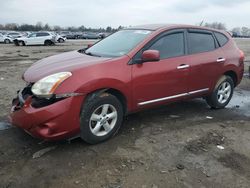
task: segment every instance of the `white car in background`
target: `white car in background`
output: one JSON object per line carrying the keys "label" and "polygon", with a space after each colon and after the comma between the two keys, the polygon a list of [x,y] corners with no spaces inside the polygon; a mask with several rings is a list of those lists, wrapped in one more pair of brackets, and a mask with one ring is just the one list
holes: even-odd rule
{"label": "white car in background", "polygon": [[5,35],[0,34],[0,42],[3,43],[8,44],[14,41],[13,40],[13,39]]}
{"label": "white car in background", "polygon": [[14,39],[24,36],[19,32],[9,32],[5,35],[13,39]]}
{"label": "white car in background", "polygon": [[56,36],[49,32],[34,32],[36,33],[32,33],[26,37],[22,37],[14,39],[13,42],[14,42],[16,46],[34,45],[54,45],[56,41],[55,37]]}
{"label": "white car in background", "polygon": [[66,41],[67,38],[64,36],[58,35],[60,34],[55,34],[55,38],[56,42],[62,43]]}

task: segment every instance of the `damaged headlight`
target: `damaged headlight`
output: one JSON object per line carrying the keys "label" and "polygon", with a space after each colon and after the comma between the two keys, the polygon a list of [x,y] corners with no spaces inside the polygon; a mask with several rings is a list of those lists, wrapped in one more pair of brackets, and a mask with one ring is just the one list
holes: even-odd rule
{"label": "damaged headlight", "polygon": [[39,97],[43,97],[50,98],[53,94],[57,87],[65,80],[71,76],[72,76],[72,73],[70,72],[58,72],[60,73],[53,74],[41,79],[42,80],[37,81],[32,87],[31,90],[33,94]]}

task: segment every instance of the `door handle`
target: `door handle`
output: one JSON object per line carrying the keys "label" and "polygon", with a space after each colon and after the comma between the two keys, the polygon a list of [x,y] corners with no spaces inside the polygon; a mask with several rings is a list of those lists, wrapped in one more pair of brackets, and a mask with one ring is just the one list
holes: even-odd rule
{"label": "door handle", "polygon": [[225,62],[227,60],[224,58],[219,58],[216,60],[219,64],[221,62]]}
{"label": "door handle", "polygon": [[180,65],[176,68],[179,69],[185,69],[190,67],[190,65],[184,64]]}

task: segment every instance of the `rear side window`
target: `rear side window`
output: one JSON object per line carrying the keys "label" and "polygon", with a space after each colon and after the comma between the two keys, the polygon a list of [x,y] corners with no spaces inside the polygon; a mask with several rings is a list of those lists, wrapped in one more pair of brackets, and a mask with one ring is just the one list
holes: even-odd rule
{"label": "rear side window", "polygon": [[154,50],[158,50],[160,53],[160,58],[163,59],[180,56],[184,55],[185,53],[184,48],[185,50],[184,43],[184,33],[182,32],[180,33],[176,33],[167,35],[161,38],[154,43],[149,49]]}
{"label": "rear side window", "polygon": [[214,50],[216,48],[215,46],[215,42],[212,34],[208,33],[201,33],[193,32],[189,32],[188,35],[188,40],[189,52],[190,54],[206,52]]}
{"label": "rear side window", "polygon": [[224,46],[228,41],[229,40],[224,34],[216,32],[214,32],[215,36],[216,36],[217,40],[218,41],[220,46]]}
{"label": "rear side window", "polygon": [[37,33],[37,37],[48,36],[50,35],[47,33]]}

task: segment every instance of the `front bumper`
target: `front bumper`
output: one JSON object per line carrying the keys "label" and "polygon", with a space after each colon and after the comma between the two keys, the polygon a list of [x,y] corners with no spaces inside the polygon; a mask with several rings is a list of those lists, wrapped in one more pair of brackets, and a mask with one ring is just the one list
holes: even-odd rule
{"label": "front bumper", "polygon": [[13,99],[13,102],[11,112],[9,116],[9,119],[12,125],[19,127],[23,129],[30,134],[35,137],[46,140],[58,140],[67,139],[75,136],[80,133],[80,115],[81,105],[84,99],[84,96],[76,96],[65,98],[59,101],[40,107],[34,107],[34,96],[30,95],[23,97],[22,91],[19,93],[17,98]]}

